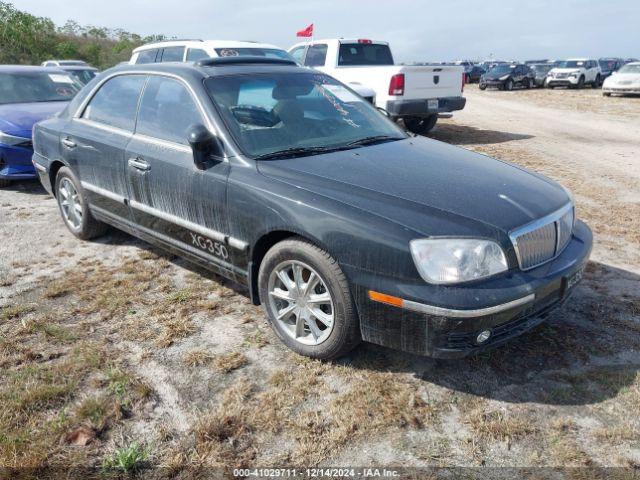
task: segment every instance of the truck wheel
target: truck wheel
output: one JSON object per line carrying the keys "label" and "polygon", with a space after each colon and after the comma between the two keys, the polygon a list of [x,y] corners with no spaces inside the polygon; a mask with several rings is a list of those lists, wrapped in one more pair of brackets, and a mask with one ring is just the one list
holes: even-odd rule
{"label": "truck wheel", "polygon": [[600,88],[601,84],[601,79],[600,75],[597,75],[595,80],[592,84],[592,88],[595,89]]}
{"label": "truck wheel", "polygon": [[422,135],[428,133],[436,124],[438,116],[437,114],[433,114],[427,117],[405,117],[404,122],[405,126],[409,131],[418,135]]}
{"label": "truck wheel", "polygon": [[88,205],[79,181],[68,167],[62,167],[57,174],[55,182],[55,194],[62,217],[68,229],[77,237],[84,240],[92,239],[105,233],[109,229],[107,225],[95,219],[90,212]]}
{"label": "truck wheel", "polygon": [[330,359],[340,357],[354,348],[361,340],[357,315],[347,280],[335,259],[322,249],[299,237],[282,241],[271,248],[265,256],[260,266],[258,279],[260,298],[271,325],[276,334],[289,348],[302,355],[320,359]]}

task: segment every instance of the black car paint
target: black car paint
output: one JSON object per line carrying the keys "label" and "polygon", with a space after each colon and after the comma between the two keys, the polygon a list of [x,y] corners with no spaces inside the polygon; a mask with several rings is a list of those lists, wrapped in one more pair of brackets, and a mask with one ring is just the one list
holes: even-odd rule
{"label": "black car paint", "polygon": [[530,86],[534,86],[535,76],[530,67],[524,64],[517,64],[512,67],[508,73],[503,72],[499,73],[492,71],[491,69],[481,76],[479,83],[480,87],[494,87],[503,88],[510,80],[513,86],[524,85],[528,84]]}
{"label": "black car paint", "polygon": [[[585,265],[592,243],[589,227],[577,221],[573,239],[564,252],[552,261],[523,273],[518,267],[514,248],[508,236],[509,231],[558,209],[570,200],[561,185],[518,167],[436,141],[418,137],[339,152],[284,160],[255,161],[243,156],[233,142],[202,84],[207,76],[225,74],[250,74],[275,69],[296,74],[300,67],[260,65],[201,67],[185,64],[122,66],[99,75],[73,100],[61,116],[38,124],[34,132],[36,148],[34,157],[42,183],[50,193],[57,169],[66,164],[80,177],[94,216],[248,286],[252,300],[259,304],[256,281],[260,258],[273,242],[291,235],[302,235],[335,257],[350,282],[364,340],[421,354],[444,357],[462,356],[476,350],[477,346],[450,347],[449,333],[468,332],[517,320],[524,315],[526,321],[540,310],[531,305],[494,315],[464,320],[430,316],[372,302],[367,295],[370,289],[431,305],[457,309],[474,309],[504,303],[534,292],[555,292],[559,297],[551,304],[557,304],[568,295],[558,285]],[[197,98],[211,128],[220,138],[226,153],[205,169],[196,168],[189,150],[145,141],[72,117],[96,86],[114,74],[169,75],[183,81]],[[429,285],[418,275],[408,244],[415,238],[450,236],[475,237],[496,240],[506,253],[510,270],[498,276],[454,286]],[[152,166],[147,172],[130,167],[129,158],[142,158]],[[76,144],[71,150],[64,146],[62,140]]]}

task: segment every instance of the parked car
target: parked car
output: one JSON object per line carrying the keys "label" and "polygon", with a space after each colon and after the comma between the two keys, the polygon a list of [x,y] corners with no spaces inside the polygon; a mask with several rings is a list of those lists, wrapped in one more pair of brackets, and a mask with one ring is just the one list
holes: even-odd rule
{"label": "parked car", "polygon": [[449,113],[464,108],[466,100],[462,95],[464,86],[464,67],[440,65],[411,66],[395,65],[389,44],[385,42],[366,39],[328,39],[299,43],[289,48],[289,53],[300,63],[328,74],[352,87],[357,86],[367,86],[375,91],[375,105],[385,110],[393,120],[402,120],[407,129],[417,134],[424,134],[434,127],[440,113]]}
{"label": "parked car", "polygon": [[275,58],[292,59],[286,51],[273,45],[254,42],[221,40],[169,40],[146,44],[134,49],[129,63],[136,64],[171,62],[194,62],[202,59],[209,58],[237,56],[263,56],[269,58]]}
{"label": "parked car", "polygon": [[93,67],[85,62],[80,60],[49,60],[42,63],[42,66],[58,68],[64,70],[70,74],[74,79],[78,81],[81,86],[83,86],[93,79],[99,71],[97,68]]}
{"label": "parked car", "polygon": [[2,65],[0,69],[0,187],[8,186],[13,180],[37,178],[32,161],[32,128],[34,123],[54,115],[63,109],[67,103],[78,91],[78,86],[68,73],[59,69],[30,66]]}
{"label": "parked car", "polygon": [[412,137],[338,80],[283,59],[237,57],[204,59],[197,63],[131,65],[108,70],[77,96],[61,116],[36,124],[34,158],[42,183],[57,199],[64,223],[74,235],[85,240],[102,234],[107,223],[172,251],[247,286],[252,302],[263,305],[270,323],[280,340],[298,353],[320,359],[342,356],[362,340],[425,355],[454,358],[505,342],[539,324],[549,311],[569,296],[580,279],[592,246],[591,231],[576,216],[571,196],[562,186],[536,173],[476,153],[422,137]]}
{"label": "parked car", "polygon": [[[269,58],[280,58],[292,60],[292,58],[285,50],[273,45],[253,42],[222,40],[171,40],[146,44],[133,50],[129,63],[133,64],[171,62],[175,61],[194,62],[206,58],[211,58],[235,56],[263,56]],[[351,85],[352,89],[371,103],[375,103],[375,90],[356,83]]]}
{"label": "parked car", "polygon": [[609,96],[612,94],[627,94],[640,95],[640,62],[632,62],[623,66],[604,81],[602,88],[603,96]]}
{"label": "parked car", "polygon": [[486,73],[486,72],[481,66],[475,65],[465,70],[465,74],[466,78],[465,79],[466,83],[478,83],[482,75]]}
{"label": "parked car", "polygon": [[496,87],[502,90],[511,91],[516,86],[521,86],[527,89],[534,85],[534,73],[527,65],[521,64],[499,64],[490,69],[485,74],[481,76],[479,83],[479,89],[484,90],[488,87]]}
{"label": "parked car", "polygon": [[593,59],[579,58],[581,59],[571,59],[557,62],[557,66],[549,71],[547,78],[547,87],[552,88],[560,86],[564,86],[572,88],[583,88],[585,84],[590,84],[594,88],[599,88],[601,85],[602,74],[598,61]]}
{"label": "parked car", "polygon": [[613,73],[625,64],[623,59],[619,58],[602,58],[598,60],[601,71],[601,80],[603,81]]}
{"label": "parked car", "polygon": [[544,87],[545,85],[548,72],[553,68],[554,68],[554,64],[550,63],[540,63],[538,64],[533,64],[529,65],[534,75],[533,84],[537,87]]}
{"label": "parked car", "polygon": [[531,65],[542,64],[547,64],[552,62],[548,59],[540,59],[538,60],[527,60],[523,63],[526,65],[533,66]]}

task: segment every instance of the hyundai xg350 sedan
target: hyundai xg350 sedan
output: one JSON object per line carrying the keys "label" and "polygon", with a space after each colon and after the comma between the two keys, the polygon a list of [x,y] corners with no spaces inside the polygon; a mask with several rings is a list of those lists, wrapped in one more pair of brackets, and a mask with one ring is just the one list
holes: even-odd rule
{"label": "hyundai xg350 sedan", "polygon": [[58,69],[28,66],[6,65],[0,67],[0,187],[9,185],[13,180],[31,179],[37,177],[32,162],[32,128],[35,122],[51,117],[63,109],[67,102],[78,92],[78,85],[67,73]]}
{"label": "hyundai xg350 sedan", "polygon": [[196,64],[174,63],[118,67],[98,75],[71,103],[60,117],[39,123],[35,129],[36,161],[43,185],[56,196],[66,227],[83,240],[104,233],[107,223],[170,250],[247,286],[252,302],[263,305],[271,325],[281,340],[296,352],[320,359],[342,356],[362,340],[434,357],[457,357],[507,341],[539,324],[550,310],[568,297],[580,279],[593,242],[589,228],[576,218],[572,198],[564,188],[549,179],[516,166],[429,139],[409,136],[345,85],[324,74],[283,59],[240,57],[199,60]]}

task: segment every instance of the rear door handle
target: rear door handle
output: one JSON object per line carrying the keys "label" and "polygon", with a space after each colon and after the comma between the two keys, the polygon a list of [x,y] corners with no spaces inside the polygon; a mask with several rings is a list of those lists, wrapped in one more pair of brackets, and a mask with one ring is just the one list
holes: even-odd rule
{"label": "rear door handle", "polygon": [[68,138],[63,138],[61,141],[64,146],[69,149],[72,149],[76,147],[77,145],[76,143],[67,137]]}
{"label": "rear door handle", "polygon": [[147,171],[150,169],[150,165],[145,161],[141,159],[136,157],[137,158],[131,158],[127,161],[129,166],[142,171]]}

